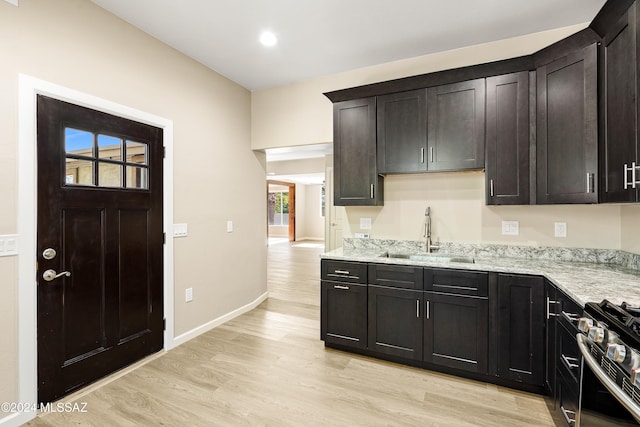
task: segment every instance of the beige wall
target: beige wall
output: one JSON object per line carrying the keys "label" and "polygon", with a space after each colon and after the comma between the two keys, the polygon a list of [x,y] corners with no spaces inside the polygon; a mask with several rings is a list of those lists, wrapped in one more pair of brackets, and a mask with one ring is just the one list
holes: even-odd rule
{"label": "beige wall", "polygon": [[322,185],[314,185],[296,184],[296,240],[312,239],[313,240],[323,240],[324,236],[324,217],[321,216],[321,193]]}
{"label": "beige wall", "polygon": [[[266,292],[265,169],[264,155],[250,150],[251,96],[250,92],[143,33],[86,0],[21,0],[18,8],[0,0],[0,50],[2,57],[0,76],[0,190],[3,199],[0,214],[0,234],[17,233],[18,168],[17,157],[18,125],[18,74],[22,73],[172,120],[174,125],[174,222],[189,224],[189,236],[175,240],[175,335],[182,334],[248,304]],[[17,337],[17,258],[0,258],[0,381],[0,401],[17,401],[16,347]],[[233,182],[233,193],[218,194],[213,190],[228,182]],[[184,297],[186,287],[193,287],[194,302],[184,303]],[[234,233],[226,233],[226,220],[234,220]]]}
{"label": "beige wall", "polygon": [[290,175],[297,174],[320,173],[325,173],[325,160],[323,156],[318,158],[300,159],[296,160],[278,161],[271,161],[267,163],[266,168],[268,173],[272,173],[276,175]]}
{"label": "beige wall", "polygon": [[621,217],[622,224],[621,229],[621,248],[626,251],[634,253],[640,254],[640,204],[636,204],[632,205],[624,205],[621,209],[622,214]]}

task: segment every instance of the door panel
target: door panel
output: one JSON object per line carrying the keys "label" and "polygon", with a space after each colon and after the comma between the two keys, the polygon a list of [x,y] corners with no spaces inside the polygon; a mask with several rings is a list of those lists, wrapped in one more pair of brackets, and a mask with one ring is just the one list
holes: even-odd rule
{"label": "door panel", "polygon": [[[39,95],[37,103],[38,111],[38,209],[37,242],[38,260],[38,402],[52,401],[161,349],[163,337],[162,274],[162,130],[157,128]],[[59,274],[70,273],[47,281],[42,275],[48,269]],[[56,256],[46,258],[43,253],[48,247],[56,250]]]}

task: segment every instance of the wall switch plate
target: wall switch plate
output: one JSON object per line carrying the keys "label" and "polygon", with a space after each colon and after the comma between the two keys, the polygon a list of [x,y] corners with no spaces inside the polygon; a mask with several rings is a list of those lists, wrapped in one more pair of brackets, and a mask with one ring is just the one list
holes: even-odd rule
{"label": "wall switch plate", "polygon": [[502,221],[502,235],[511,235],[515,236],[519,235],[519,222],[517,221]]}
{"label": "wall switch plate", "polygon": [[185,291],[185,302],[191,302],[193,299],[193,289],[191,288],[187,288]]}
{"label": "wall switch plate", "polygon": [[555,222],[554,225],[554,236],[557,237],[567,237],[567,223],[565,222]]}
{"label": "wall switch plate", "polygon": [[368,230],[372,228],[372,223],[371,218],[360,218],[360,229],[364,230]]}
{"label": "wall switch plate", "polygon": [[367,233],[356,233],[354,234],[355,238],[368,239],[370,238],[370,235]]}
{"label": "wall switch plate", "polygon": [[186,237],[188,234],[188,226],[185,222],[180,224],[174,224],[173,227],[173,236],[176,237]]}
{"label": "wall switch plate", "polygon": [[228,220],[226,224],[226,229],[227,233],[229,233],[233,232],[233,222],[232,220]]}
{"label": "wall switch plate", "polygon": [[18,235],[0,235],[0,257],[7,256],[14,256],[18,255]]}

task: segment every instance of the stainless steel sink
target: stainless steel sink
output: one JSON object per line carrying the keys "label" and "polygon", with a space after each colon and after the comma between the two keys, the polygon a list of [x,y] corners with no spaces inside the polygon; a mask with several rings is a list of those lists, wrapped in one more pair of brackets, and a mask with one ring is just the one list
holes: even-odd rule
{"label": "stainless steel sink", "polygon": [[400,253],[386,253],[382,255],[382,257],[398,259],[406,259],[420,261],[424,261],[452,263],[475,263],[474,258],[470,257],[446,254],[436,253],[407,254]]}

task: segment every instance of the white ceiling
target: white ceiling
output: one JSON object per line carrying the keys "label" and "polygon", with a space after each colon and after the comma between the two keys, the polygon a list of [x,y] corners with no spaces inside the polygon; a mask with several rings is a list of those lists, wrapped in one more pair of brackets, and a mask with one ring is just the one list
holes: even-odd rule
{"label": "white ceiling", "polygon": [[[264,89],[354,69],[570,25],[591,21],[606,0],[303,0],[91,0],[106,9],[164,42],[250,90]],[[262,30],[273,30],[280,42],[274,47],[266,48],[258,42]]]}

